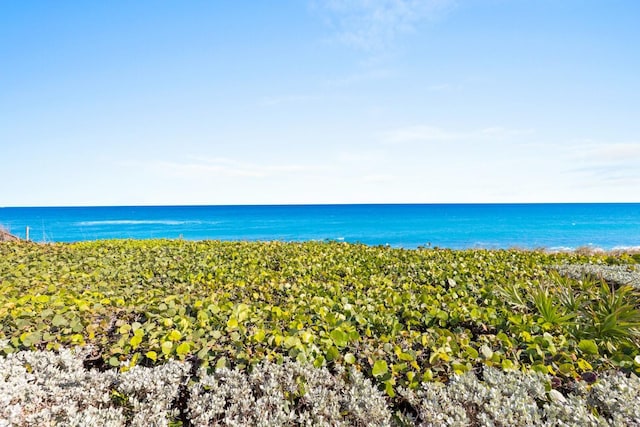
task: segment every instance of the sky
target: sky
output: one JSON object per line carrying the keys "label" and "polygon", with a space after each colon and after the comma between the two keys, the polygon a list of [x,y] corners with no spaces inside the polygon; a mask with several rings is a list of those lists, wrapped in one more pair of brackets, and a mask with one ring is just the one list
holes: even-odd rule
{"label": "sky", "polygon": [[0,206],[176,205],[197,204],[617,202],[640,202],[640,1],[634,0],[373,0],[185,1],[111,1],[107,2],[0,0]]}

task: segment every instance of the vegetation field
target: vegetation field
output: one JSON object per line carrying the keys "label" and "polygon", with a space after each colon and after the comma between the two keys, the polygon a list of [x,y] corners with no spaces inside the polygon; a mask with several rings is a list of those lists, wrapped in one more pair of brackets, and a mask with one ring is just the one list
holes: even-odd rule
{"label": "vegetation field", "polygon": [[640,373],[640,292],[629,286],[612,286],[591,276],[576,280],[558,276],[553,267],[564,264],[620,264],[634,270],[639,256],[508,250],[464,250],[425,249],[407,250],[340,243],[133,241],[122,240],[63,244],[0,243],[0,338],[2,355],[23,350],[57,350],[63,347],[92,345],[84,365],[98,368],[119,367],[123,372],[137,365],[152,367],[177,358],[211,370],[230,366],[249,372],[263,360],[279,363],[289,359],[335,370],[342,367],[359,371],[393,401],[400,389],[416,389],[424,382],[447,382],[455,374],[478,372],[487,367],[545,373],[554,378],[554,387],[561,388],[580,378],[593,383],[604,370]]}

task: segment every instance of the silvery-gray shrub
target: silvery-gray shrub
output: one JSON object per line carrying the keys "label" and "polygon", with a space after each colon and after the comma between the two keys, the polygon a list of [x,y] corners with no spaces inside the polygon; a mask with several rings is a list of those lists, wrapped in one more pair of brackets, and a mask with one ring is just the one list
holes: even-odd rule
{"label": "silvery-gray shrub", "polygon": [[123,373],[114,369],[103,372],[84,368],[83,361],[88,351],[62,349],[58,353],[42,351],[23,351],[0,357],[0,426],[166,426],[180,416],[186,416],[193,426],[273,426],[277,425],[340,426],[377,426],[392,425],[399,420],[422,426],[501,426],[522,425],[589,426],[640,426],[640,378],[618,372],[603,373],[593,386],[578,380],[570,392],[564,394],[549,388],[550,377],[536,373],[508,372],[486,367],[479,377],[471,373],[453,377],[448,384],[423,383],[418,390],[400,390],[398,401],[404,400],[412,409],[389,406],[389,401],[362,373],[337,367],[334,372],[287,360],[280,364],[265,362],[258,364],[249,375],[243,371],[224,369],[208,372],[201,370],[192,378],[190,363],[173,361],[151,368],[135,366]]}
{"label": "silvery-gray shrub", "polygon": [[221,369],[209,374],[203,371],[199,374],[200,380],[191,387],[189,407],[190,421],[197,426],[244,426],[248,425],[265,426],[299,425],[318,426],[369,426],[383,426],[391,424],[391,414],[386,400],[372,384],[357,371],[346,372],[340,369],[334,376],[326,368],[316,368],[286,359],[283,364],[264,362],[256,366],[250,375],[227,369]]}
{"label": "silvery-gray shrub", "polygon": [[449,384],[425,383],[417,390],[401,390],[400,394],[414,408],[414,414],[404,414],[405,418],[420,426],[466,426],[470,425],[491,426],[640,426],[640,380],[633,374],[629,377],[619,372],[610,372],[603,375],[592,387],[581,381],[576,382],[573,391],[566,396],[556,390],[547,390],[551,380],[548,376],[533,372],[526,373],[515,371],[504,372],[495,368],[484,368],[481,379],[472,373],[453,377]]}
{"label": "silvery-gray shrub", "polygon": [[104,426],[122,426],[125,420],[121,408],[113,407],[110,397],[110,392],[117,379],[116,371],[101,372],[83,369],[83,357],[67,349],[63,349],[58,353],[39,351],[35,352],[27,351],[10,354],[0,359],[0,426],[32,426],[75,425],[79,426],[90,425],[95,421]]}

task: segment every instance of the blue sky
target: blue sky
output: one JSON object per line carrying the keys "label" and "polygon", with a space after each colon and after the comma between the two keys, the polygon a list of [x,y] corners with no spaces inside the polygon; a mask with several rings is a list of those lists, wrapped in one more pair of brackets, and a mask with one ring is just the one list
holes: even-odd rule
{"label": "blue sky", "polygon": [[301,0],[270,2],[176,1],[96,2],[0,1],[0,183],[0,206],[195,204],[518,202],[640,202],[640,2],[633,0],[377,0]]}

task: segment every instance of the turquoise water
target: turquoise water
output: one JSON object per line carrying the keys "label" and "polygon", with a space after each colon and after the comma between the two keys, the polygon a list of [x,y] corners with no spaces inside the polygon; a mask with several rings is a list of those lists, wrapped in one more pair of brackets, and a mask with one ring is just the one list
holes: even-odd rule
{"label": "turquoise water", "polygon": [[36,241],[65,242],[119,238],[182,238],[192,240],[212,239],[221,240],[276,240],[287,241],[332,240],[410,248],[421,246],[456,248],[529,248],[566,249],[589,246],[607,249],[626,247],[640,247],[640,203],[630,204],[418,204],[396,205],[298,205],[276,206],[196,206],[0,208],[0,225],[21,237],[25,237],[25,228],[29,226],[31,239]]}

